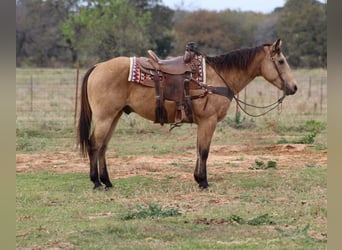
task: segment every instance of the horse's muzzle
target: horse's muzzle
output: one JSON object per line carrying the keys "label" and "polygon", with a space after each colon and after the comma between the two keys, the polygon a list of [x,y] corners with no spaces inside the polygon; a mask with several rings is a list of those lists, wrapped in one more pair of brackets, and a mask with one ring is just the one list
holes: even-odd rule
{"label": "horse's muzzle", "polygon": [[297,91],[297,86],[295,83],[293,86],[289,87],[286,88],[286,92],[285,90],[286,95],[294,95]]}

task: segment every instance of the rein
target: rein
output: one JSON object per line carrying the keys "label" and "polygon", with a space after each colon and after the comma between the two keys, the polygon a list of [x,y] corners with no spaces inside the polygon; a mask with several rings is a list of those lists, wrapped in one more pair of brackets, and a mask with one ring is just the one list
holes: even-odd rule
{"label": "rein", "polygon": [[[285,93],[283,96],[273,103],[265,106],[258,106],[247,103],[241,100],[234,96],[234,99],[237,103],[241,110],[243,110],[243,112],[252,117],[259,117],[264,115],[268,113],[278,107],[282,102],[286,96]],[[245,105],[250,107],[262,109],[269,108],[268,110],[260,114],[255,115],[248,112],[242,107],[241,103]]]}
{"label": "rein", "polygon": [[[282,88],[284,93],[283,96],[273,103],[265,106],[259,106],[247,103],[241,100],[237,97],[234,94],[234,93],[229,86],[227,82],[222,76],[216,69],[217,68],[207,62],[214,70],[215,72],[220,78],[223,81],[227,88],[227,93],[230,93],[228,97],[228,95],[223,95],[229,98],[231,101],[231,97],[235,100],[237,104],[244,113],[252,117],[259,117],[264,115],[268,113],[276,108],[280,105],[281,105],[286,96],[286,86],[285,81],[282,76],[280,71],[276,64],[276,63],[273,57],[271,57],[271,59],[280,79],[282,84]],[[247,106],[260,109],[264,109],[268,108],[268,110],[260,114],[255,115],[250,113],[244,108],[243,108],[241,104],[243,104]]]}

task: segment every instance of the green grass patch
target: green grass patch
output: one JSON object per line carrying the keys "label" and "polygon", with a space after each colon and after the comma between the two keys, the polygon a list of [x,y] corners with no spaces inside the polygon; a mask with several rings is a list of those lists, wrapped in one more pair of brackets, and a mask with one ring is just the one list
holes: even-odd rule
{"label": "green grass patch", "polygon": [[276,168],[277,166],[277,162],[275,161],[271,161],[271,160],[266,163],[264,161],[256,159],[254,164],[253,164],[248,168],[251,169],[263,169]]}
{"label": "green grass patch", "polygon": [[270,176],[274,176],[276,174],[271,173],[268,175],[264,175],[260,174],[253,176],[249,176],[243,177],[242,175],[239,179],[239,183],[241,187],[247,190],[251,190],[266,189],[272,188],[276,186],[277,184],[277,182],[271,178],[270,177]]}
{"label": "green grass patch", "polygon": [[134,209],[125,212],[120,215],[121,220],[141,219],[152,218],[152,219],[157,218],[159,218],[177,216],[181,215],[181,214],[177,208],[172,208],[166,209],[162,208],[162,206],[158,204],[150,204],[147,206],[139,205]]}
{"label": "green grass patch", "polygon": [[[283,136],[277,142],[277,144],[284,144],[288,143],[299,144],[312,144],[316,143],[316,150],[324,150],[327,148],[325,143],[316,142],[318,135],[326,130],[326,124],[322,122],[314,120],[308,120],[303,123],[296,126],[287,124],[285,125],[281,123],[278,124],[273,128],[276,133],[283,135],[287,135],[296,136],[296,138],[289,139]],[[305,133],[305,135],[301,134]]]}
{"label": "green grass patch", "polygon": [[234,116],[233,118],[228,117],[221,123],[223,124],[236,129],[251,129],[256,128],[256,124],[254,119],[253,118],[247,119],[246,116],[242,115],[241,111],[237,111]]}
{"label": "green grass patch", "polygon": [[23,152],[28,153],[26,152],[48,151],[46,150],[53,152],[67,149],[71,151],[74,151],[74,146],[76,142],[76,136],[73,130],[67,128],[61,129],[42,129],[38,130],[26,129],[16,129],[16,152]]}
{"label": "green grass patch", "polygon": [[[318,236],[326,233],[326,221],[327,211],[325,202],[326,176],[326,168],[318,167],[307,167],[301,171],[295,170],[291,171],[285,176],[279,175],[278,171],[263,171],[252,173],[232,173],[213,185],[208,192],[202,192],[195,187],[193,182],[182,183],[174,179],[166,179],[138,176],[113,180],[113,189],[108,191],[91,189],[88,174],[56,174],[52,173],[16,174],[16,236],[17,248],[64,248],[87,249],[108,249],[115,245],[117,249],[191,249],[195,246],[199,249],[289,249],[314,249],[325,248],[326,242]],[[305,232],[296,230],[295,226],[302,230],[309,222],[311,226]]]}
{"label": "green grass patch", "polygon": [[254,218],[249,219],[245,219],[237,215],[232,215],[228,218],[228,222],[231,224],[237,224],[241,225],[246,224],[254,226],[265,225],[273,225],[277,223],[266,213],[266,214],[261,215]]}
{"label": "green grass patch", "polygon": [[296,132],[301,133],[305,132],[318,133],[326,129],[326,124],[322,122],[310,119],[301,124],[297,125],[281,124],[283,123],[278,124],[274,129],[276,133],[282,134],[292,132]]}
{"label": "green grass patch", "polygon": [[297,139],[287,139],[283,137],[277,141],[277,144],[284,144],[288,143],[301,144],[312,144],[316,141],[315,140],[317,134],[314,132],[312,133],[310,133]]}

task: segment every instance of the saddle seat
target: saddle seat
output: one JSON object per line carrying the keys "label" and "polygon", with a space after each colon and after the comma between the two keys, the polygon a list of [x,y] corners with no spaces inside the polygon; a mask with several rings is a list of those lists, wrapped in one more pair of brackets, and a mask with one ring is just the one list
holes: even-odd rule
{"label": "saddle seat", "polygon": [[185,61],[185,56],[180,56],[173,58],[169,59],[165,59],[163,60],[159,58],[156,54],[156,53],[151,50],[148,50],[148,54],[149,54],[152,60],[149,60],[152,65],[151,66],[155,69],[165,73],[174,75],[179,74],[184,74],[187,72],[191,72],[192,70],[190,66],[187,63],[191,62],[186,60]]}

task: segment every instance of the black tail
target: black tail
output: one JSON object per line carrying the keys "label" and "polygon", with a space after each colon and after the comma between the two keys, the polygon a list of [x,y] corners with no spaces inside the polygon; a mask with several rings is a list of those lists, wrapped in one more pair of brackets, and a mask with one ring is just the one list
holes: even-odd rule
{"label": "black tail", "polygon": [[87,155],[88,150],[90,146],[90,132],[92,117],[92,113],[90,105],[89,105],[87,89],[87,85],[89,76],[96,66],[95,65],[89,69],[84,76],[82,84],[81,95],[81,108],[80,115],[78,123],[78,144],[80,145],[80,149],[81,153],[84,157]]}

